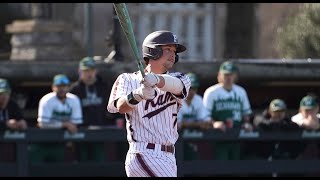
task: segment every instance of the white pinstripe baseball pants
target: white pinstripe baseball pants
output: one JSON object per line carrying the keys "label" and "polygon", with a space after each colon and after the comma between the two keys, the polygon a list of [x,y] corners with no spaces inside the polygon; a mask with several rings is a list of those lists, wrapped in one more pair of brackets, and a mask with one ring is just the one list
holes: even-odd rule
{"label": "white pinstripe baseball pants", "polygon": [[147,143],[130,143],[130,147],[126,157],[125,164],[125,170],[128,177],[177,177],[177,168],[175,156],[174,154],[169,152],[165,152],[160,150],[161,146],[157,143],[155,149],[146,149]]}

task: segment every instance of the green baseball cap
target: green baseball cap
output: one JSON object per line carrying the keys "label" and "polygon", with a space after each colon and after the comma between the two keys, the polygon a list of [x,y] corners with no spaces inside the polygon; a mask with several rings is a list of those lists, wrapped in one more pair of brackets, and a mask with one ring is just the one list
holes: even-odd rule
{"label": "green baseball cap", "polygon": [[189,73],[186,75],[188,75],[191,81],[191,87],[198,88],[200,84],[197,76],[193,73]]}
{"label": "green baseball cap", "polygon": [[0,79],[0,93],[10,93],[11,91],[11,90],[8,80],[1,78]]}
{"label": "green baseball cap", "polygon": [[79,66],[79,68],[82,70],[92,69],[96,68],[96,65],[95,60],[91,57],[85,57],[80,61]]}
{"label": "green baseball cap", "polygon": [[223,62],[220,66],[219,71],[220,72],[224,74],[235,73],[239,70],[238,69],[234,63],[229,61],[227,61]]}
{"label": "green baseball cap", "polygon": [[284,101],[280,99],[274,99],[270,102],[269,109],[271,111],[278,111],[285,110],[287,109],[286,105]]}
{"label": "green baseball cap", "polygon": [[303,109],[312,109],[318,106],[318,104],[316,100],[317,99],[312,96],[308,95],[304,97],[303,97],[301,101],[300,102],[300,108]]}
{"label": "green baseball cap", "polygon": [[69,79],[66,75],[62,74],[57,74],[59,75],[55,75],[53,79],[53,85],[57,86],[62,85],[68,85],[70,84],[70,80]]}

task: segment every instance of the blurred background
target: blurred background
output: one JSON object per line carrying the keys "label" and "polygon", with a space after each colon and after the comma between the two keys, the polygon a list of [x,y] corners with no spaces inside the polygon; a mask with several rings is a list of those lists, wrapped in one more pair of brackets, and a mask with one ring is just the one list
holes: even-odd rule
{"label": "blurred background", "polygon": [[[319,95],[320,60],[320,4],[306,3],[126,3],[130,15],[139,51],[144,37],[153,31],[161,29],[170,30],[176,34],[180,42],[187,47],[187,51],[181,54],[179,62],[173,69],[185,73],[192,72],[198,75],[200,83],[198,93],[202,95],[207,88],[217,82],[217,75],[220,64],[227,60],[235,61],[239,68],[239,77],[237,83],[246,89],[254,114],[261,114],[268,106],[272,99],[280,98],[287,103],[288,113],[291,117],[298,112],[300,99],[308,94]],[[51,91],[51,82],[54,75],[62,73],[67,75],[73,82],[78,80],[78,63],[85,56],[93,57],[97,64],[97,68],[101,77],[106,80],[107,86],[105,92],[109,98],[112,85],[118,75],[124,72],[132,72],[138,70],[133,54],[118,22],[112,3],[0,3],[0,78],[8,79],[12,88],[12,97],[23,111],[23,115],[30,127],[37,127],[37,113],[40,98]],[[125,139],[120,156],[113,152],[109,152],[109,160],[116,159],[124,162],[124,157],[127,149]],[[116,120],[124,116],[108,113],[107,126],[116,126]],[[68,160],[73,159],[72,155],[66,155]],[[100,176],[108,176],[107,173]]]}

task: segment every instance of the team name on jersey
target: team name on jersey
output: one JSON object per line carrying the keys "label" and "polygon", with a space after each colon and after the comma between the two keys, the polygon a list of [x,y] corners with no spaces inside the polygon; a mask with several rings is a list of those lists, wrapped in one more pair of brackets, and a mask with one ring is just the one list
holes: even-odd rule
{"label": "team name on jersey", "polygon": [[68,106],[63,110],[53,109],[52,115],[52,119],[64,121],[66,120],[70,120],[72,115],[72,108]]}
{"label": "team name on jersey", "polygon": [[144,116],[142,117],[148,117],[149,119],[158,114],[167,108],[175,104],[177,104],[176,103],[172,94],[168,92],[167,92],[164,94],[160,95],[156,98],[152,100],[147,100],[145,106],[145,110],[148,110],[150,106],[154,108],[158,106],[162,106],[161,108],[157,109],[154,111],[150,112]]}
{"label": "team name on jersey", "polygon": [[226,110],[240,110],[241,108],[241,104],[238,102],[218,102],[215,104],[215,108],[217,111]]}
{"label": "team name on jersey", "polygon": [[103,101],[101,97],[95,97],[93,98],[89,97],[91,98],[86,98],[82,100],[82,106],[85,107],[94,105],[98,105],[102,104]]}

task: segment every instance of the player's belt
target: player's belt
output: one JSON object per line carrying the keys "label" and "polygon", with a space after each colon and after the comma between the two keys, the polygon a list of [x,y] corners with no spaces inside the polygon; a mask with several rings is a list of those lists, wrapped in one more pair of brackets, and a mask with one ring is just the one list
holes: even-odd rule
{"label": "player's belt", "polygon": [[[161,145],[161,151],[170,152],[170,153],[174,153],[174,146],[172,145]],[[146,148],[149,149],[155,149],[156,144],[152,143],[148,143]]]}

